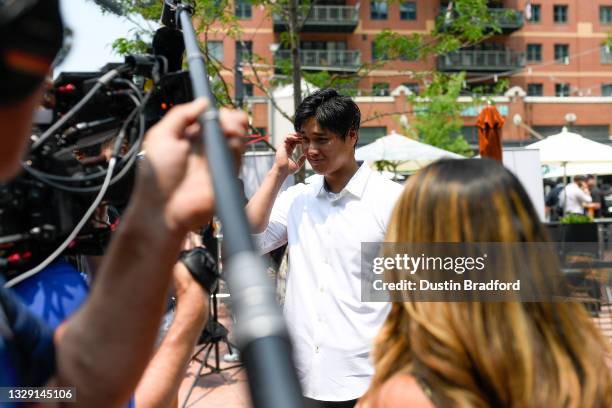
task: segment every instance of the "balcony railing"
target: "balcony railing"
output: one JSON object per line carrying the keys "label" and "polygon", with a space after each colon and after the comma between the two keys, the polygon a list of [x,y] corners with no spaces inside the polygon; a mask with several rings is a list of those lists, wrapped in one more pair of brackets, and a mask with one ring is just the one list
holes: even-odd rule
{"label": "balcony railing", "polygon": [[[348,51],[326,50],[300,50],[299,52],[302,69],[340,71],[355,71],[361,66],[361,52],[349,50]],[[282,59],[291,59],[291,54],[290,50],[280,50],[275,53],[275,58]]]}
{"label": "balcony railing", "polygon": [[[502,32],[506,34],[519,29],[524,25],[524,15],[522,11],[506,8],[489,8],[488,10],[491,16],[497,23]],[[448,29],[449,24],[446,20],[446,6],[440,9],[438,17],[441,23],[441,28],[443,31]],[[479,22],[475,19],[475,23]],[[489,29],[492,27],[484,27]]]}
{"label": "balcony railing", "polygon": [[506,32],[520,29],[523,25],[524,21],[523,12],[517,10],[509,9],[490,8],[489,11],[493,18],[494,17],[502,30],[502,31]]}
{"label": "balcony railing", "polygon": [[[303,26],[303,31],[318,32],[352,32],[358,24],[359,16],[359,12],[356,6],[323,6],[315,6],[311,7],[310,12]],[[287,29],[285,23],[279,14],[274,14],[273,19],[275,31],[283,31]],[[303,14],[300,18],[302,20]]]}
{"label": "balcony railing", "polygon": [[438,58],[438,69],[442,71],[479,71],[500,72],[520,68],[525,66],[525,54],[521,52],[505,51],[485,51],[464,50],[449,53]]}

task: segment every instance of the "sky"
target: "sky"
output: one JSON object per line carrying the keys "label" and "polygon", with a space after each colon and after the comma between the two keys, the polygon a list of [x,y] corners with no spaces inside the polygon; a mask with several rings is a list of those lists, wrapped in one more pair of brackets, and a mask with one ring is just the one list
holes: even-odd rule
{"label": "sky", "polygon": [[60,66],[55,69],[55,77],[61,72],[95,71],[109,62],[119,62],[123,59],[112,51],[112,44],[115,39],[127,36],[134,27],[134,24],[126,19],[108,13],[103,14],[98,6],[88,0],[61,0],[61,5],[64,21],[74,32],[72,50]]}

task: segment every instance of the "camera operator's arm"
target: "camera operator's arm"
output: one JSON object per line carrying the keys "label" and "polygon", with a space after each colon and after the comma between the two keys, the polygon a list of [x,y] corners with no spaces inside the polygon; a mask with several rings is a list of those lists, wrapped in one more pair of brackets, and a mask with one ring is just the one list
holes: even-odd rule
{"label": "camera operator's arm", "polygon": [[[56,384],[77,387],[77,406],[94,407],[113,407],[125,404],[134,390],[151,356],[171,277],[171,273],[186,232],[209,221],[213,211],[213,190],[205,159],[198,153],[192,153],[192,139],[199,134],[199,126],[196,122],[197,117],[206,107],[201,100],[172,109],[163,120],[148,132],[146,142],[147,159],[140,170],[130,205],[103,261],[89,299],[79,312],[57,331],[57,367]],[[243,136],[246,131],[246,115],[235,112],[222,112],[221,123],[226,136]],[[238,155],[240,140],[232,138],[233,149]]]}
{"label": "camera operator's arm", "polygon": [[174,319],[170,328],[154,357],[149,364],[136,390],[135,401],[137,407],[159,408],[172,406],[177,400],[179,388],[197,340],[202,331],[208,316],[208,292],[198,283],[194,279],[183,263],[179,262],[174,266],[174,283],[177,300],[177,305]]}
{"label": "camera operator's arm", "polygon": [[288,176],[296,172],[305,163],[305,155],[301,156],[296,163],[291,157],[296,147],[301,144],[301,138],[294,134],[289,134],[282,145],[277,150],[273,167],[268,173],[259,189],[249,201],[247,205],[246,210],[254,232],[258,234],[264,232],[268,225],[273,206],[282,185]]}

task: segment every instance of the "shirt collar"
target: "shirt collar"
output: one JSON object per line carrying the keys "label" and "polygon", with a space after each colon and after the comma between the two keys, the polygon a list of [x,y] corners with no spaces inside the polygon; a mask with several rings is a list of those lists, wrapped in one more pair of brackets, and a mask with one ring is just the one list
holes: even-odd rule
{"label": "shirt collar", "polygon": [[[362,198],[367,182],[372,171],[365,161],[358,169],[357,171],[351,178],[347,184],[339,193],[335,194],[335,198],[340,198],[349,193],[360,199]],[[315,193],[317,197],[329,195],[324,186],[324,177],[320,175],[313,182],[313,184]]]}

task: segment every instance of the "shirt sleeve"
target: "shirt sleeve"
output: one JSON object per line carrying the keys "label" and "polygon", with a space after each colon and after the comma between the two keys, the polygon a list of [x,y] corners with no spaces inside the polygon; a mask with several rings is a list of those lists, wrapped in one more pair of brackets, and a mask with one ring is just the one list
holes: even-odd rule
{"label": "shirt sleeve", "polygon": [[55,372],[56,367],[55,352],[53,341],[53,331],[45,324],[29,311],[26,306],[19,301],[10,290],[0,287],[0,306],[10,332],[9,336],[3,332],[3,343],[7,345],[7,350],[11,355],[11,359],[20,378],[18,382],[20,386],[41,386],[47,383],[50,378]]}
{"label": "shirt sleeve", "polygon": [[293,203],[296,198],[301,192],[305,185],[301,184],[290,187],[279,195],[275,201],[271,213],[269,222],[265,231],[259,234],[254,234],[253,236],[255,243],[261,254],[265,254],[286,244],[288,239],[287,229],[289,214]]}

